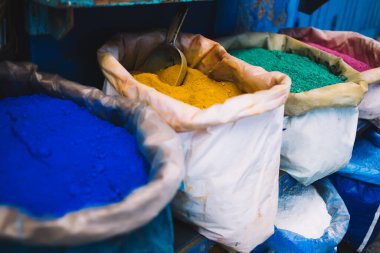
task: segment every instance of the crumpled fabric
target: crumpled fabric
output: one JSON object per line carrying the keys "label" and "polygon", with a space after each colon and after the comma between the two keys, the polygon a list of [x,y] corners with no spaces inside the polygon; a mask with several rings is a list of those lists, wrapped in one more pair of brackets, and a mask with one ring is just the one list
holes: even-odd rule
{"label": "crumpled fabric", "polygon": [[[344,240],[359,252],[380,252],[379,242],[380,234],[380,223],[379,219],[380,205],[380,170],[376,156],[371,156],[380,153],[380,147],[376,147],[377,134],[374,129],[370,128],[357,137],[356,144],[353,151],[355,158],[345,167],[330,177],[332,182],[344,201],[351,216],[350,223],[346,234]],[[370,159],[367,157],[373,157]]]}
{"label": "crumpled fabric", "polygon": [[153,110],[145,104],[106,96],[98,89],[85,86],[66,80],[56,75],[37,72],[37,67],[29,63],[22,63],[0,62],[0,97],[30,95],[36,93],[43,93],[53,97],[71,100],[79,105],[84,106],[92,113],[115,124],[123,126],[135,136],[139,144],[140,150],[151,166],[148,184],[136,189],[122,201],[101,207],[87,208],[82,210],[71,212],[60,218],[45,220],[39,220],[22,213],[16,209],[0,205],[0,240],[11,240],[40,245],[69,246],[95,242],[132,231],[145,225],[160,213],[168,204],[174,196],[184,175],[184,162],[183,151],[177,135],[167,124],[163,122]]}

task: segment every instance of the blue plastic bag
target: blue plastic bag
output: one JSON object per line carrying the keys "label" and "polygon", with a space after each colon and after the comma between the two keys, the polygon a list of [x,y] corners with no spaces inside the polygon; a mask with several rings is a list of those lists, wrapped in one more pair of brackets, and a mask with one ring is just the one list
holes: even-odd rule
{"label": "blue plastic bag", "polygon": [[27,245],[10,241],[0,241],[0,253],[80,253],[152,253],[169,253],[174,252],[173,246],[174,240],[172,217],[170,207],[168,206],[157,216],[150,222],[146,225],[128,234],[122,235],[102,241],[78,246],[64,246],[60,247]]}
{"label": "blue plastic bag", "polygon": [[358,137],[355,143],[352,158],[347,166],[331,177],[332,181],[345,203],[350,214],[351,218],[346,236],[343,239],[360,252],[376,238],[380,231],[380,224],[379,220],[380,212],[380,147],[376,146],[380,137],[377,137],[373,129],[369,129],[364,135],[364,137]]}
{"label": "blue plastic bag", "polygon": [[[328,179],[323,179],[316,182],[313,185],[326,203],[327,209],[332,218],[330,225],[325,231],[322,237],[315,239],[306,238],[296,233],[287,230],[275,228],[275,233],[265,242],[269,247],[277,253],[310,253],[312,252],[325,253],[335,252],[335,248],[340,241],[341,241],[347,230],[350,217],[346,207],[343,201],[332,184]],[[282,188],[280,184],[280,196],[284,193],[289,186],[289,182]],[[296,180],[288,179],[288,181],[292,182]]]}

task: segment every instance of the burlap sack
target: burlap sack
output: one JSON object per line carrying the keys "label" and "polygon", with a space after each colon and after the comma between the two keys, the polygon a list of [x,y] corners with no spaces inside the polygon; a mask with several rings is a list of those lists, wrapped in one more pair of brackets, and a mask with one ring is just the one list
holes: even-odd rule
{"label": "burlap sack", "polygon": [[236,250],[248,252],[265,240],[272,234],[277,205],[278,173],[284,103],[288,96],[290,85],[290,77],[278,72],[268,72],[259,67],[251,66],[231,56],[217,43],[199,35],[185,34],[179,35],[177,44],[187,58],[188,65],[201,71],[215,80],[234,82],[245,94],[228,99],[222,104],[217,104],[203,110],[184,103],[163,94],[135,80],[128,71],[138,68],[153,48],[165,40],[165,32],[153,32],[141,34],[121,34],[105,44],[98,52],[98,61],[106,78],[105,89],[107,93],[117,92],[129,99],[135,99],[148,102],[160,116],[174,128],[180,135],[185,152],[186,173],[184,183],[184,188],[179,191],[173,203],[174,211],[178,217],[199,227],[199,232],[209,238]]}
{"label": "burlap sack", "polygon": [[365,119],[380,121],[380,42],[355,32],[343,31],[333,31],[321,30],[311,27],[304,28],[283,29],[281,32],[299,40],[312,42],[350,56],[367,64],[373,68],[350,77],[353,81],[363,80],[369,84],[368,90],[359,106],[359,117]]}
{"label": "burlap sack", "polygon": [[251,48],[260,48],[283,51],[308,57],[314,61],[328,66],[334,74],[349,78],[346,82],[331,85],[299,93],[290,93],[285,106],[285,111],[284,132],[281,154],[281,168],[305,185],[309,184],[336,171],[346,165],[350,158],[355,137],[358,114],[357,107],[367,90],[367,83],[362,81],[356,82],[358,73],[340,59],[297,40],[285,35],[266,33],[247,33],[220,39],[219,41],[227,50]]}
{"label": "burlap sack", "polygon": [[30,217],[17,209],[0,205],[0,239],[10,239],[27,243],[47,245],[75,245],[98,241],[131,231],[144,225],[153,219],[171,201],[179,186],[184,174],[184,160],[182,148],[177,135],[167,124],[162,121],[152,109],[144,104],[132,102],[106,96],[100,90],[80,85],[57,76],[36,72],[36,66],[31,64],[15,64],[3,61],[0,65],[0,98],[12,96],[30,95],[36,93],[43,93],[53,97],[71,100],[78,104],[86,107],[94,114],[104,119],[124,127],[130,131],[136,138],[142,153],[150,163],[151,167],[148,184],[136,189],[122,201],[101,207],[87,208],[82,210],[70,212],[62,217],[54,219],[42,220]]}

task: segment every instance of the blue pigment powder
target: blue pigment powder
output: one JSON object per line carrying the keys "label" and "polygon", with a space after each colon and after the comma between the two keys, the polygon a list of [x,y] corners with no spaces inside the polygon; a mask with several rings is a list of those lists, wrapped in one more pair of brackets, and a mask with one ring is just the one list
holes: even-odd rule
{"label": "blue pigment powder", "polygon": [[126,129],[114,125],[93,115],[86,109],[77,105],[71,101],[54,98],[44,95],[28,96],[0,99],[0,204],[16,207],[23,212],[39,218],[53,218],[62,216],[67,213],[89,207],[100,206],[121,201],[134,189],[146,184],[148,180],[146,171],[148,164],[140,153],[135,139]]}

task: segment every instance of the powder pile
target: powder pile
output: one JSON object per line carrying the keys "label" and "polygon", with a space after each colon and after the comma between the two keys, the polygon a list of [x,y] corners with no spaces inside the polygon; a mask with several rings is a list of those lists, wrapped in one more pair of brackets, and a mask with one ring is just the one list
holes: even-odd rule
{"label": "powder pile", "polygon": [[199,108],[204,109],[216,104],[220,104],[224,103],[226,99],[239,95],[242,93],[235,84],[228,82],[219,82],[211,79],[200,71],[199,70],[188,67],[186,76],[182,85],[180,86],[173,86],[169,84],[174,84],[180,69],[180,65],[175,65],[160,71],[156,74],[148,73],[134,73],[133,75],[135,79],[144,84],[154,88],[158,91],[176,99]]}
{"label": "powder pile", "polygon": [[296,93],[302,92],[342,82],[342,80],[338,77],[329,72],[326,66],[312,62],[309,58],[276,50],[268,50],[260,48],[253,48],[249,49],[232,50],[230,54],[253,65],[262,67],[268,71],[279,71],[285,73],[292,79],[291,92]]}
{"label": "powder pile", "polygon": [[101,206],[107,204],[121,201],[134,189],[147,183],[147,176],[146,169],[148,165],[139,152],[134,137],[125,129],[114,125],[93,115],[87,110],[70,101],[53,98],[43,95],[28,96],[0,99],[0,205],[7,205],[19,208],[23,212],[39,218],[48,218],[59,217],[69,212],[88,207]]}
{"label": "powder pile", "polygon": [[330,225],[331,217],[328,213],[325,203],[314,187],[312,186],[305,187],[299,184],[298,184],[285,192],[279,199],[278,213],[277,214],[275,224],[278,228],[287,230],[301,235],[307,238],[319,238],[324,234],[324,230]]}
{"label": "powder pile", "polygon": [[310,45],[321,50],[331,54],[337,56],[341,58],[349,65],[356,70],[360,72],[365,71],[371,69],[371,66],[359,60],[353,58],[348,55],[344,54],[339,52],[320,45],[310,42],[305,41],[305,43]]}

